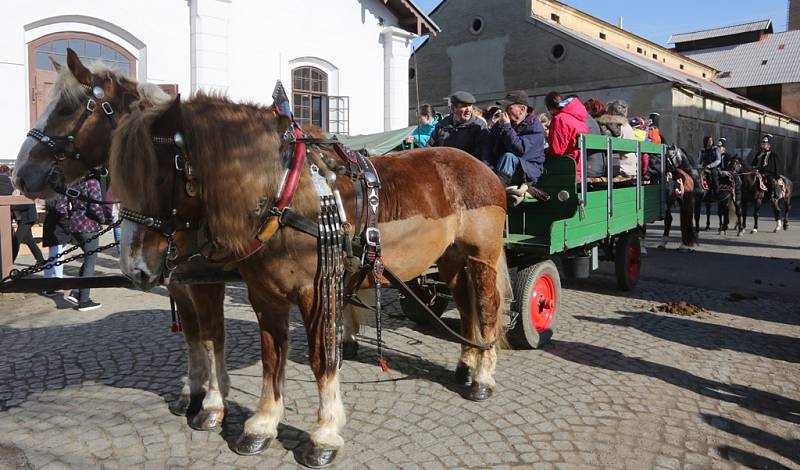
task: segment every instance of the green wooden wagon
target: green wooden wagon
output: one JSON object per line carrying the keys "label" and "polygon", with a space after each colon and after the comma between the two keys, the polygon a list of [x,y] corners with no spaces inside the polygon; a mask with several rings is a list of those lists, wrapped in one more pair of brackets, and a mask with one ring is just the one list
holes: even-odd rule
{"label": "green wooden wagon", "polygon": [[[613,153],[636,153],[640,163],[643,152],[660,158],[651,158],[652,163],[660,166],[658,174],[663,175],[664,146],[655,144],[596,135],[581,135],[578,140],[582,155],[582,179],[576,183],[575,161],[570,158],[547,158],[545,172],[537,185],[552,196],[545,203],[529,198],[509,210],[506,220],[505,246],[514,294],[509,325],[509,339],[515,347],[540,347],[551,338],[559,317],[561,294],[561,275],[570,278],[584,278],[599,267],[599,261],[615,262],[617,285],[624,290],[630,290],[636,285],[641,269],[641,236],[644,225],[662,219],[665,211],[665,195],[658,181],[644,181],[639,167],[635,178],[614,182],[611,167],[601,183],[587,178],[587,154],[603,152],[609,162]],[[450,298],[437,280],[434,270],[412,282],[416,294],[427,301],[434,313],[442,314]],[[401,299],[405,314],[414,321],[426,322],[428,317],[411,302]]]}

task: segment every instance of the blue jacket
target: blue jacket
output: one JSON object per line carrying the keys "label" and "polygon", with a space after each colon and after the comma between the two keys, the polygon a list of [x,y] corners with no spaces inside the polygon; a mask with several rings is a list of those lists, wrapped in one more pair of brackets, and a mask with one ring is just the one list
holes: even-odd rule
{"label": "blue jacket", "polygon": [[527,180],[536,182],[542,174],[545,157],[545,129],[539,120],[533,113],[529,113],[518,125],[496,123],[489,132],[482,159],[487,164],[494,168],[499,157],[505,153],[512,153],[519,158]]}
{"label": "blue jacket", "polygon": [[[413,144],[415,148],[423,147],[427,147],[435,128],[439,121],[437,117],[432,123],[418,125],[411,135],[413,136]],[[412,148],[409,144],[403,142],[402,147],[405,149]]]}

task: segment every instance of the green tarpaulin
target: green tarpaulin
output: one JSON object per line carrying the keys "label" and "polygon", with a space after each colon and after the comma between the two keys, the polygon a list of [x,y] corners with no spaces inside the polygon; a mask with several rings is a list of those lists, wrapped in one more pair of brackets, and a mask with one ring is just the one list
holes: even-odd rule
{"label": "green tarpaulin", "polygon": [[399,147],[406,137],[412,134],[416,126],[412,126],[406,128],[380,133],[350,136],[346,135],[335,135],[335,137],[348,147],[357,151],[364,149],[371,155],[382,155],[391,151]]}

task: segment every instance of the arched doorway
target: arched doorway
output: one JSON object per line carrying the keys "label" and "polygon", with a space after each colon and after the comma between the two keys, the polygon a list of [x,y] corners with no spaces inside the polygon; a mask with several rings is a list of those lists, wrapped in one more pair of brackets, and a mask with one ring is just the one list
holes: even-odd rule
{"label": "arched doorway", "polygon": [[101,60],[124,75],[131,77],[136,77],[136,58],[119,45],[102,37],[86,33],[72,32],[62,32],[44,36],[29,43],[28,45],[30,96],[30,122],[32,127],[48,104],[50,92],[58,75],[51,62],[50,57],[62,64],[66,63],[67,48],[73,49],[84,63],[89,64]]}

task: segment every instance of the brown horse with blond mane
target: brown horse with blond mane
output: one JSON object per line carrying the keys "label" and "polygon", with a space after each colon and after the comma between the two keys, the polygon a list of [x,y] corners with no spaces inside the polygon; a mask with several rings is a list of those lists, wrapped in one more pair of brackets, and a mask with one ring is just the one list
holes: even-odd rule
{"label": "brown horse with blond mane", "polygon": [[[121,75],[101,62],[86,67],[73,50],[67,49],[67,67],[54,63],[59,74],[52,91],[49,104],[21,146],[13,175],[14,185],[30,198],[49,198],[93,169],[105,167],[108,161],[112,135],[118,122],[133,110],[170,102],[170,97],[156,85],[133,80]],[[220,425],[224,416],[224,400],[229,388],[229,380],[225,364],[225,337],[223,311],[225,288],[223,283],[198,285],[169,285],[169,292],[176,303],[188,351],[188,374],[177,402],[169,408],[178,415],[190,413],[189,424],[196,430],[210,430]],[[207,263],[194,261],[179,268],[182,272],[217,269]]]}
{"label": "brown horse with blond mane", "polygon": [[[310,443],[299,457],[304,465],[317,467],[329,464],[343,444],[340,431],[346,419],[339,389],[338,368],[326,341],[321,307],[315,300],[318,268],[318,239],[291,227],[282,227],[253,254],[242,259],[262,223],[257,209],[278,190],[285,168],[283,153],[288,143],[282,138],[291,122],[272,107],[233,103],[224,98],[199,94],[181,105],[180,100],[133,114],[119,126],[112,144],[111,168],[117,194],[125,209],[166,219],[176,215],[193,227],[199,222],[207,229],[182,231],[174,238],[181,257],[212,241],[217,249],[229,252],[248,287],[250,300],[261,328],[263,390],[255,414],[247,420],[234,450],[245,455],[262,451],[276,435],[283,408],[283,378],[288,349],[289,312],[293,304],[298,306],[307,330],[311,367],[317,380],[320,398],[318,418],[310,434]],[[385,265],[405,281],[413,279],[435,263],[452,290],[462,321],[462,333],[471,341],[493,344],[504,336],[502,323],[510,284],[503,249],[503,231],[507,200],[502,185],[489,168],[461,150],[444,148],[414,150],[371,160],[382,181],[378,219]],[[127,219],[123,224],[121,270],[143,289],[151,288],[162,277],[169,244],[163,234]],[[466,397],[480,401],[490,397],[495,386],[496,347],[485,350],[464,346],[458,363],[468,366],[473,383]],[[295,213],[315,221],[321,210],[306,161],[291,206]],[[186,158],[192,167],[194,191],[184,191],[183,175],[175,171],[175,147],[157,143],[166,142],[179,131],[186,146]],[[355,220],[355,185],[346,177],[337,181],[348,220]],[[308,147],[307,154],[313,159],[323,152],[335,161],[338,157],[324,147]],[[320,163],[320,173],[330,171]]]}

